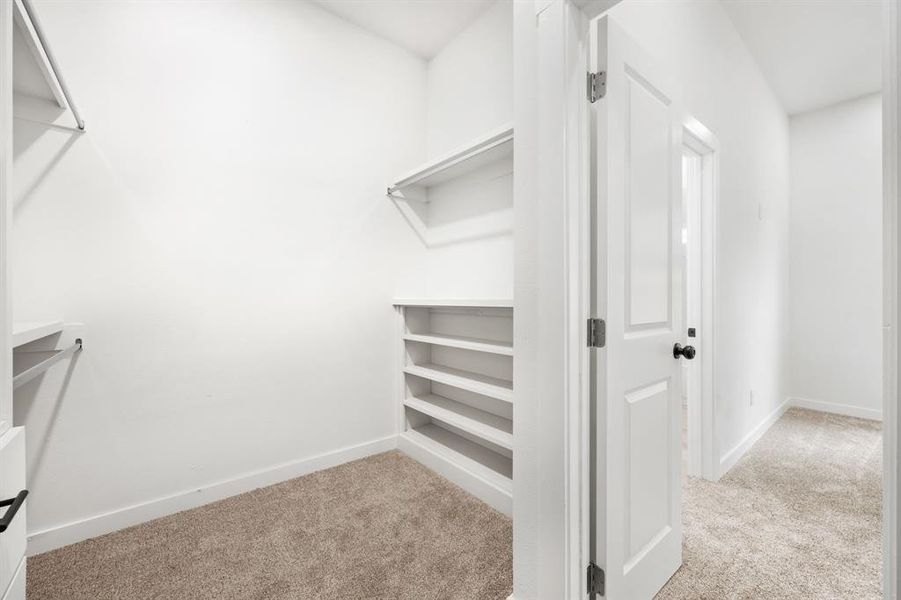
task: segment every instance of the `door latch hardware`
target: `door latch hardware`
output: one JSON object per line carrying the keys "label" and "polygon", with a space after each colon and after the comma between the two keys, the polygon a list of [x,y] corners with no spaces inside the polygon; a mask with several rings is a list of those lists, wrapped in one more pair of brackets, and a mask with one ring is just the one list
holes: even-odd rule
{"label": "door latch hardware", "polygon": [[695,359],[696,354],[696,350],[693,346],[689,345],[683,346],[679,343],[675,343],[673,349],[673,357],[676,359],[683,357],[689,360]]}
{"label": "door latch hardware", "polygon": [[605,346],[606,338],[606,325],[604,319],[594,318],[588,319],[587,340],[588,347],[597,348],[602,348]]}

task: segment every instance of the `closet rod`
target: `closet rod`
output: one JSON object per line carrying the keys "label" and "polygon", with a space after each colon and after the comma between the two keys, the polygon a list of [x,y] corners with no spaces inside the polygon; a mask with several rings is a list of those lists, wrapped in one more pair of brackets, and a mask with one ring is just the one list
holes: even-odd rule
{"label": "closet rod", "polygon": [[51,357],[41,362],[13,377],[13,387],[16,388],[33,379],[48,369],[52,365],[82,349],[82,341],[79,337],[72,346],[56,353]]}
{"label": "closet rod", "polygon": [[31,22],[39,41],[45,52],[50,65],[53,70],[68,104],[76,121],[79,130],[85,131],[85,124],[72,98],[63,76],[44,34],[36,13],[31,4],[31,0],[21,0],[27,14]]}

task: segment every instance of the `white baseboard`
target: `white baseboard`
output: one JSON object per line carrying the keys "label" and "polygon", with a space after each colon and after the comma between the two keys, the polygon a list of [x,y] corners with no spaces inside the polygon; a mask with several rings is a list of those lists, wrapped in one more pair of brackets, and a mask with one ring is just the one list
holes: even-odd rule
{"label": "white baseboard", "polygon": [[817,411],[872,420],[883,421],[883,415],[881,410],[864,408],[851,405],[828,402],[804,398],[799,398],[793,397],[788,400],[791,406]]}
{"label": "white baseboard", "polygon": [[734,447],[720,459],[718,478],[721,477],[730,470],[767,431],[776,421],[778,421],[791,405],[787,399],[766,417]]}
{"label": "white baseboard", "polygon": [[29,533],[27,553],[31,556],[87,539],[108,533],[256,489],[285,481],[354,460],[397,448],[397,436],[391,436],[307,458],[248,473],[199,488],[156,499],[47,529]]}

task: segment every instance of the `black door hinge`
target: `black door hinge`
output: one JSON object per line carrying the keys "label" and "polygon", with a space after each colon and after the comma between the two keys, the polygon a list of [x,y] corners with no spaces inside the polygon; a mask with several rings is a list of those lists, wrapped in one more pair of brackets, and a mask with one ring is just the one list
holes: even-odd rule
{"label": "black door hinge", "polygon": [[587,340],[588,347],[597,348],[602,348],[605,346],[606,338],[606,325],[604,319],[594,318],[588,319]]}
{"label": "black door hinge", "polygon": [[588,100],[593,104],[606,95],[606,71],[600,71],[596,73],[589,72],[587,75],[587,92]]}
{"label": "black door hinge", "polygon": [[605,574],[604,570],[592,562],[588,564],[587,573],[587,586],[589,594],[597,594],[603,596],[605,593]]}

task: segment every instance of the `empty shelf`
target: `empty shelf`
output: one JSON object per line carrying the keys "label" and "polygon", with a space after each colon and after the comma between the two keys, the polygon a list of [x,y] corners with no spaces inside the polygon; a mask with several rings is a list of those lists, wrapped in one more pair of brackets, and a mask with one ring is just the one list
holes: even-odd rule
{"label": "empty shelf", "polygon": [[434,364],[425,364],[423,365],[408,365],[403,369],[406,373],[497,399],[513,403],[513,395],[512,382],[479,374]]}
{"label": "empty shelf", "polygon": [[480,339],[476,338],[458,337],[439,334],[411,334],[404,334],[404,340],[476,351],[509,356],[513,356],[513,348],[511,343]]}
{"label": "empty shelf", "polygon": [[48,322],[17,322],[13,324],[13,348],[18,347],[62,331],[64,327],[63,321],[52,321]]}
{"label": "empty shelf", "polygon": [[396,298],[392,301],[394,306],[420,307],[453,307],[476,308],[513,308],[513,300],[500,298],[486,299],[454,298],[435,299],[423,298]]}
{"label": "empty shelf", "polygon": [[404,401],[406,406],[486,441],[507,449],[512,450],[513,446],[512,421],[457,401],[433,394],[427,394],[408,398]]}
{"label": "empty shelf", "polygon": [[512,459],[502,455],[443,428],[433,424],[427,424],[408,431],[401,434],[411,441],[425,447],[433,452],[466,468],[471,472],[488,480],[499,488],[508,492],[512,492]]}
{"label": "empty shelf", "polygon": [[506,127],[489,134],[465,147],[424,165],[402,176],[388,188],[389,195],[414,185],[426,188],[445,182],[472,172],[483,166],[513,155],[513,127]]}

